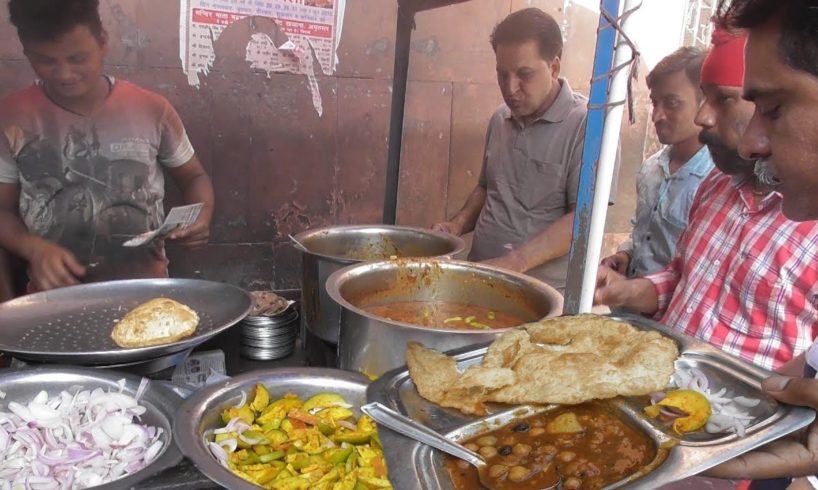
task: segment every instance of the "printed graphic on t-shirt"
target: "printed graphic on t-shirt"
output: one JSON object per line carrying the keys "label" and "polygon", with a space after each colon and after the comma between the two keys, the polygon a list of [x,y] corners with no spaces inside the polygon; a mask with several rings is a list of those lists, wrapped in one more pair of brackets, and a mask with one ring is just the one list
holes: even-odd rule
{"label": "printed graphic on t-shirt", "polygon": [[[21,213],[31,231],[63,246],[73,252],[79,260],[89,264],[95,256],[108,256],[131,237],[158,226],[162,220],[161,207],[157,201],[162,197],[150,188],[149,167],[140,161],[126,158],[114,160],[102,154],[100,140],[96,126],[91,126],[88,131],[70,125],[61,144],[35,136],[19,153],[17,159],[23,191],[21,197]],[[144,145],[136,139],[127,140],[109,145],[111,149],[121,149],[125,155],[143,152]],[[119,156],[120,152],[112,151],[107,153]]]}
{"label": "printed graphic on t-shirt", "polygon": [[178,114],[165,98],[130,83],[109,78],[112,89],[104,104],[89,115],[79,115],[55,105],[37,84],[0,99],[0,183],[20,185],[20,216],[31,232],[54,242],[71,251],[89,270],[84,280],[137,277],[155,277],[166,272],[162,241],[136,249],[121,246],[129,239],[160,226],[164,219],[164,177],[162,169],[179,167],[194,157],[194,152]]}

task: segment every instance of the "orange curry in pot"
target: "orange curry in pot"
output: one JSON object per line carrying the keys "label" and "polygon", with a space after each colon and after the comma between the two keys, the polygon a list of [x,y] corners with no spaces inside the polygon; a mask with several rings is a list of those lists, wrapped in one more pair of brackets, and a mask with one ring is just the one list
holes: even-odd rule
{"label": "orange curry in pot", "polygon": [[376,316],[394,321],[430,328],[473,330],[485,330],[509,328],[523,324],[527,321],[514,315],[480,306],[447,301],[405,301],[382,305],[362,307],[365,311]]}
{"label": "orange curry in pot", "polygon": [[[598,489],[631,476],[653,462],[657,455],[656,445],[647,435],[623,421],[613,408],[603,402],[591,402],[575,406],[566,406],[518,420],[490,432],[484,433],[464,442],[465,446],[481,455],[488,462],[483,478],[493,483],[495,489],[537,490],[551,486],[561,477],[563,490]],[[482,489],[476,469],[464,461],[446,456],[446,467],[457,490]]]}

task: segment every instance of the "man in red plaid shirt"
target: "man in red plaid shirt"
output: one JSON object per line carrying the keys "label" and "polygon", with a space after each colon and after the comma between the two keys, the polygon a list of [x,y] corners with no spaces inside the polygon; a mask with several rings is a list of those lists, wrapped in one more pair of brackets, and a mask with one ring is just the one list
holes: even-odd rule
{"label": "man in red plaid shirt", "polygon": [[[720,0],[718,11],[723,22],[748,31],[746,74],[744,80],[744,97],[755,104],[755,113],[744,133],[740,146],[743,154],[749,158],[761,158],[767,163],[783,199],[783,214],[794,220],[818,219],[818,38],[815,34],[818,29],[818,4],[813,0]],[[775,480],[767,480],[765,488],[818,489],[818,422],[814,422],[806,432],[778,440],[710,470],[710,475],[725,478],[757,479],[762,478],[801,477],[791,482],[778,480],[779,487],[771,485]],[[779,401],[818,409],[818,342],[787,366],[784,376],[774,376],[764,381],[761,385],[768,394]],[[799,368],[805,368],[802,377]],[[761,486],[754,482],[753,489]]]}
{"label": "man in red plaid shirt", "polygon": [[763,184],[754,174],[755,161],[741,159],[737,151],[738,143],[753,114],[754,105],[742,98],[745,37],[736,37],[718,28],[714,34],[713,46],[702,68],[701,81],[705,98],[695,121],[703,128],[700,137],[710,150],[717,168],[702,182],[691,209],[688,227],[680,238],[675,257],[664,271],[629,281],[609,268],[600,267],[595,299],[597,303],[655,315],[662,323],[672,326],[759,366],[770,369],[778,368],[809,347],[818,332],[818,222],[792,222],[781,213],[781,195]]}

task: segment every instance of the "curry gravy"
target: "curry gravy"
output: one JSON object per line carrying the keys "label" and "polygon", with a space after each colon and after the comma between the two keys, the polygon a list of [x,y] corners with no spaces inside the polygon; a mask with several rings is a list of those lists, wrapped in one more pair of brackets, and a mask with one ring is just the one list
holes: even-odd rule
{"label": "curry gravy", "polygon": [[[557,473],[562,476],[564,490],[587,489],[598,489],[632,475],[653,461],[657,454],[654,442],[646,435],[627,424],[605,402],[591,402],[575,406],[567,406],[515,421],[496,430],[482,434],[463,443],[466,447],[482,455],[488,464],[484,478],[494,482],[495,489],[537,490],[555,483]],[[457,490],[482,489],[476,468],[456,458],[446,457],[445,465]]]}
{"label": "curry gravy", "polygon": [[376,306],[369,306],[362,308],[367,312],[380,317],[399,322],[430,328],[473,330],[482,330],[510,328],[527,322],[513,315],[480,306],[453,302],[405,301]]}

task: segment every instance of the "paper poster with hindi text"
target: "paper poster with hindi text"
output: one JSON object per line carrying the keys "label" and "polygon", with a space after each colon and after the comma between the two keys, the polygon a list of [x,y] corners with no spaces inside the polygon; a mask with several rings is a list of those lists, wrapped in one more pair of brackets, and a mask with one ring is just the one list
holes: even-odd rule
{"label": "paper poster with hindi text", "polygon": [[192,86],[199,86],[201,76],[206,76],[216,61],[216,51],[214,47],[223,31],[233,23],[241,21],[250,22],[250,35],[243,55],[251,70],[261,70],[267,73],[293,73],[307,76],[314,107],[320,116],[323,112],[321,96],[315,73],[315,66],[319,66],[324,75],[333,75],[337,61],[336,51],[340,38],[346,0],[181,0],[180,35],[180,58],[189,82]]}

